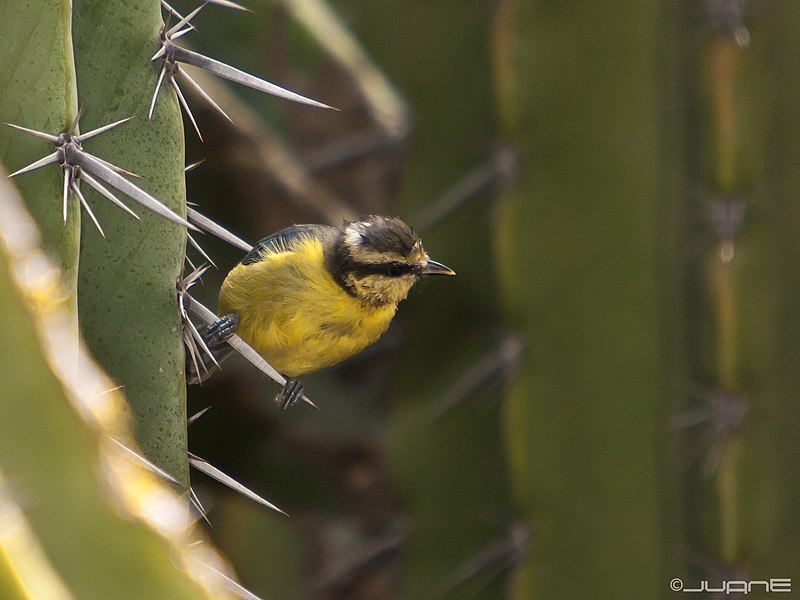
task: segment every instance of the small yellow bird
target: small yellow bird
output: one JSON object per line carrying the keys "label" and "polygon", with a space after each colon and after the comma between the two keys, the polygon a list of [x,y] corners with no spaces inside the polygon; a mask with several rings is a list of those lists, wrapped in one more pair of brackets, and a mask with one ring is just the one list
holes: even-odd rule
{"label": "small yellow bird", "polygon": [[[235,332],[289,380],[276,401],[286,409],[302,395],[302,386],[294,378],[337,363],[358,353],[376,341],[386,330],[395,314],[399,302],[405,299],[414,284],[422,277],[433,275],[456,275],[453,270],[429,258],[417,233],[399,218],[371,215],[344,224],[342,228],[313,224],[295,225],[264,238],[229,272],[221,287],[219,301],[221,319],[201,332],[212,351],[221,355],[228,352],[224,341]],[[200,380],[196,373],[190,373],[190,379]]]}

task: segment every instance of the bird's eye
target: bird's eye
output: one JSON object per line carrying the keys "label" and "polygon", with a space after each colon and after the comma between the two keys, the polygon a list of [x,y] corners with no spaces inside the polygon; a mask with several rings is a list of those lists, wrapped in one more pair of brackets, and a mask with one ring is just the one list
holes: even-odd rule
{"label": "bird's eye", "polygon": [[393,264],[388,267],[386,273],[391,277],[398,277],[404,274],[406,271],[403,265]]}

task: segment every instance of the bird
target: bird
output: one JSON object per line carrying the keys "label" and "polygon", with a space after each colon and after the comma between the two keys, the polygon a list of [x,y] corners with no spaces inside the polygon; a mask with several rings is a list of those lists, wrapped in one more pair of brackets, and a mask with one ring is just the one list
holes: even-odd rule
{"label": "bird", "polygon": [[[302,395],[302,385],[297,378],[343,361],[376,342],[389,326],[401,301],[405,299],[416,282],[428,276],[453,276],[455,271],[429,257],[415,231],[399,217],[369,215],[345,222],[341,227],[319,224],[297,224],[272,234],[259,241],[226,276],[219,292],[219,320],[201,329],[202,337],[219,361],[231,352],[225,341],[236,333],[288,380],[275,401],[285,409],[294,404]],[[205,379],[187,362],[188,376],[193,383]]]}

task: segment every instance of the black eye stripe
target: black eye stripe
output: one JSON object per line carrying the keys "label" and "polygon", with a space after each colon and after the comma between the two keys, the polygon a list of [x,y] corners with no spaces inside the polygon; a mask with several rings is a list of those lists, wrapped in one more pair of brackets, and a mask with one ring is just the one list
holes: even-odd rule
{"label": "black eye stripe", "polygon": [[358,277],[364,277],[370,275],[382,275],[392,277],[398,277],[409,274],[414,273],[417,269],[416,265],[405,263],[394,262],[390,263],[378,263],[360,264],[355,266],[352,271]]}

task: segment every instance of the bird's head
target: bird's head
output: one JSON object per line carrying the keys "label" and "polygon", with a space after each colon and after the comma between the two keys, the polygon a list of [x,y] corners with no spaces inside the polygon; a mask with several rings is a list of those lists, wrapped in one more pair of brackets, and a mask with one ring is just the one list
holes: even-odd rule
{"label": "bird's head", "polygon": [[336,280],[351,294],[372,305],[396,304],[406,298],[411,288],[420,278],[433,275],[455,275],[454,271],[440,263],[430,259],[416,233],[408,225],[398,218],[381,216],[367,216],[345,224],[338,236],[328,260],[329,267]]}

